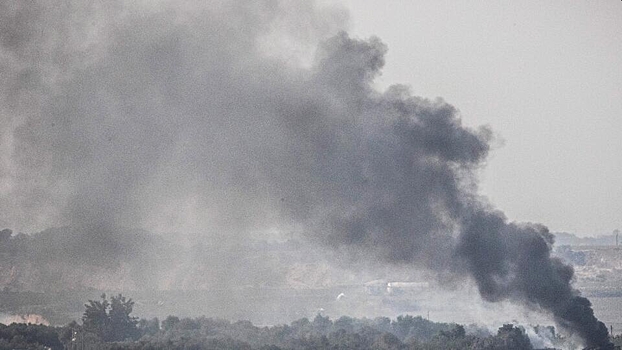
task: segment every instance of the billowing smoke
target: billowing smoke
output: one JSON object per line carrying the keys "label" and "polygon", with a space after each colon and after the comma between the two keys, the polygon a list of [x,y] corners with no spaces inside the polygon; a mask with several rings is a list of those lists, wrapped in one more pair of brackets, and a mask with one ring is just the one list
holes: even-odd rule
{"label": "billowing smoke", "polygon": [[[473,277],[486,301],[511,300],[551,312],[558,323],[582,337],[589,346],[608,346],[607,328],[594,317],[589,301],[572,288],[573,270],[550,255],[553,238],[543,226],[510,223],[502,214],[489,208],[477,194],[476,170],[484,164],[493,133],[486,127],[475,130],[462,126],[458,110],[441,100],[429,100],[413,96],[405,86],[394,86],[380,93],[371,86],[383,66],[386,47],[379,39],[357,40],[340,31],[347,16],[340,10],[316,7],[311,1],[281,2],[277,1],[141,2],[68,0],[53,4],[42,1],[0,3],[1,83],[0,170],[0,224],[19,229],[38,229],[55,225],[75,225],[101,236],[118,226],[139,227],[162,231],[193,230],[231,241],[244,240],[251,232],[264,229],[297,230],[312,240],[385,262],[408,263],[446,275]],[[319,40],[312,65],[307,66],[296,52],[309,52]]]}
{"label": "billowing smoke", "polygon": [[542,225],[508,223],[502,213],[490,211],[476,211],[464,219],[457,249],[458,256],[467,261],[470,274],[475,278],[483,298],[490,301],[514,300],[550,311],[559,325],[582,337],[588,346],[606,348],[611,347],[606,326],[595,317],[589,300],[579,295],[578,291],[573,289],[571,285],[574,272],[571,266],[566,265],[559,259],[551,256],[551,247],[553,243],[553,235]]}

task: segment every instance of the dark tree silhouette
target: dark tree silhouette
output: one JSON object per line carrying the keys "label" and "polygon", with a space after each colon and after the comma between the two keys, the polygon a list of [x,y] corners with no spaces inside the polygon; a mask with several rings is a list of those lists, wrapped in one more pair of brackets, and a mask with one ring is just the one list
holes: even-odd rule
{"label": "dark tree silhouette", "polygon": [[86,309],[82,318],[84,330],[96,334],[104,341],[122,341],[128,339],[135,339],[139,336],[138,323],[138,318],[130,316],[133,309],[134,303],[131,299],[127,299],[121,295],[111,297],[110,302],[107,299],[105,294],[101,294],[102,301],[97,301],[89,300],[89,304],[85,304]]}
{"label": "dark tree silhouette", "polygon": [[84,330],[98,335],[103,340],[105,340],[110,331],[110,321],[108,317],[108,311],[110,304],[106,298],[106,294],[101,294],[102,301],[89,300],[85,307],[86,308],[82,318]]}

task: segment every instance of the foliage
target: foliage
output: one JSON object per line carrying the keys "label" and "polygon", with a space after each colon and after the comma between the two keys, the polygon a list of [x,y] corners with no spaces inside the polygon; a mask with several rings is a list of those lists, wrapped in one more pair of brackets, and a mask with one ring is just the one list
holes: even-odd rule
{"label": "foliage", "polygon": [[289,325],[280,325],[269,327],[258,327],[247,321],[232,322],[201,317],[194,319],[170,316],[162,322],[162,327],[159,332],[144,335],[136,342],[114,343],[110,349],[213,349],[251,349],[270,350],[289,349],[293,350],[328,349],[343,350],[347,349],[414,350],[461,349],[484,350],[532,350],[532,345],[522,329],[509,325],[502,326],[496,335],[489,335],[482,337],[468,334],[462,325],[430,322],[420,317],[404,316],[392,321],[388,318],[362,319],[343,317],[335,321],[325,316],[318,315],[311,321],[305,318],[293,322]]}
{"label": "foliage", "polygon": [[58,335],[58,329],[49,326],[19,323],[14,323],[8,326],[6,325],[0,324],[0,349],[44,349],[46,348],[56,350],[63,349],[63,345],[60,341]]}
{"label": "foliage", "polygon": [[[401,316],[394,320],[384,317],[372,319],[358,319],[344,316],[334,321],[324,315],[318,315],[311,321],[305,317],[288,324],[267,327],[258,327],[247,321],[230,322],[225,320],[206,318],[182,318],[170,316],[160,322],[157,318],[137,320],[131,316],[133,301],[120,295],[108,299],[102,294],[102,300],[90,300],[86,307],[82,325],[74,322],[62,328],[37,325],[13,324],[6,326],[0,324],[0,349],[54,350],[80,348],[116,350],[178,349],[199,350],[209,349],[270,350],[352,349],[369,350],[458,350],[462,349],[481,350],[533,350],[530,341],[522,328],[510,324],[502,326],[495,335],[467,330],[463,325],[431,322],[418,316]],[[554,334],[553,327],[543,327],[539,331]],[[618,345],[622,340],[622,336],[613,339]],[[555,340],[564,340],[555,335]]]}
{"label": "foliage", "polygon": [[120,341],[128,339],[137,339],[139,335],[138,328],[138,318],[130,316],[133,309],[134,302],[130,299],[126,299],[123,295],[113,296],[109,302],[103,293],[101,301],[97,301],[89,300],[89,304],[85,304],[86,309],[82,318],[83,324],[83,329],[96,335],[105,342]]}
{"label": "foliage", "polygon": [[151,320],[141,319],[140,319],[137,326],[138,326],[138,331],[140,334],[147,335],[154,335],[158,333],[160,329],[160,323],[158,318],[157,317]]}

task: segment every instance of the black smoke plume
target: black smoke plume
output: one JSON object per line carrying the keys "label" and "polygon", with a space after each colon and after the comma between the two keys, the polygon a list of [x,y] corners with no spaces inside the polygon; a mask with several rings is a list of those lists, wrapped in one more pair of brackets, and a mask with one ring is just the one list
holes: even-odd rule
{"label": "black smoke plume", "polygon": [[553,237],[543,225],[523,225],[507,222],[502,213],[489,211],[478,211],[464,220],[457,250],[458,256],[467,261],[470,274],[474,277],[483,298],[490,301],[509,300],[519,301],[531,306],[539,307],[552,313],[556,322],[566,329],[580,336],[588,346],[606,349],[611,347],[606,326],[595,317],[589,300],[579,295],[578,291],[571,287],[574,272],[571,266],[566,265],[559,259],[551,256],[551,247],[553,243]]}
{"label": "black smoke plume", "polygon": [[[384,64],[385,46],[379,39],[356,40],[339,31],[346,17],[343,11],[318,7],[309,1],[220,1],[198,2],[63,1],[56,3],[34,1],[0,2],[1,86],[1,224],[19,229],[41,229],[46,226],[77,225],[98,237],[118,226],[171,230],[198,230],[226,241],[244,240],[252,231],[277,227],[283,230],[299,230],[313,240],[348,249],[382,261],[411,264],[443,273],[472,276],[486,301],[513,300],[551,312],[559,324],[581,336],[590,347],[608,345],[606,326],[596,320],[589,302],[571,287],[573,270],[550,256],[552,237],[543,226],[509,223],[503,215],[488,208],[477,195],[476,170],[482,166],[490,149],[491,131],[485,127],[475,130],[462,126],[457,109],[441,100],[429,100],[413,96],[405,86],[394,86],[381,93],[371,87]],[[296,50],[303,52],[321,41],[310,68],[288,54]]]}

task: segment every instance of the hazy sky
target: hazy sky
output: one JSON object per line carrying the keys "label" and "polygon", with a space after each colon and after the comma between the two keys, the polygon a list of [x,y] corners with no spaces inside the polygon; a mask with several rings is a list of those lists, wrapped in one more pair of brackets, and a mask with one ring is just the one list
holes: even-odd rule
{"label": "hazy sky", "polygon": [[489,124],[500,139],[481,175],[481,192],[513,220],[545,223],[554,231],[568,231],[583,235],[607,233],[622,226],[622,65],[622,2],[611,0],[576,1],[430,1],[334,0],[342,3],[350,10],[350,32],[358,37],[379,36],[389,47],[386,65],[378,82],[380,89],[395,83],[409,84],[415,95],[432,98],[441,97],[459,109],[466,125]]}
{"label": "hazy sky", "polygon": [[[259,44],[249,61],[267,65],[266,55],[308,59],[316,45],[346,28],[352,37],[365,40],[375,34],[389,47],[380,76],[374,82],[380,91],[395,83],[410,85],[414,95],[429,98],[441,97],[458,109],[465,125],[472,127],[488,124],[497,137],[480,175],[481,193],[512,220],[544,223],[554,231],[568,231],[582,235],[603,234],[622,227],[622,139],[618,134],[622,127],[622,2],[618,0],[541,1],[445,1],[317,0],[329,8],[316,8],[311,1],[221,2],[145,2],[128,11],[162,13],[168,32],[180,41],[198,40],[194,35],[173,30],[175,15],[180,22],[195,12],[183,10],[202,4],[209,8],[230,8],[240,23],[229,21],[231,33],[217,26],[187,24],[198,32],[210,33],[200,40],[240,40],[240,52],[231,56],[241,60],[256,39]],[[132,64],[144,67],[151,58],[180,70],[184,63],[167,56],[146,55],[136,58],[135,51],[166,43],[156,38],[161,32],[145,28],[143,37],[128,36],[127,43],[115,35],[133,25],[135,20],[123,22],[123,0],[107,6],[69,1],[68,6],[51,10],[44,1],[25,5],[8,5],[0,14],[2,26],[2,92],[6,98],[0,108],[0,213],[0,225],[28,231],[66,224],[69,201],[85,190],[84,199],[125,215],[134,225],[164,231],[195,231],[214,224],[203,213],[229,210],[220,201],[213,206],[193,204],[189,181],[180,181],[181,190],[163,184],[180,176],[162,175],[161,170],[177,169],[186,176],[193,170],[166,163],[184,161],[173,153],[177,143],[192,136],[199,140],[192,146],[203,153],[207,148],[199,142],[205,138],[186,119],[195,111],[177,111],[177,97],[170,94],[154,99],[163,105],[153,112],[153,101],[141,95],[133,99],[113,88],[127,83],[165,85],[173,81],[160,70],[138,72]],[[117,140],[112,150],[106,150],[113,137],[104,138],[97,112],[118,105],[118,101],[106,101],[97,90],[110,78],[119,80],[106,85],[133,109],[130,118],[124,109],[102,112],[116,128],[108,133],[121,137],[131,146],[141,145],[145,155],[130,159],[122,142]],[[87,145],[101,153],[89,154],[93,170],[77,160],[74,167],[90,171],[74,171],[62,163],[80,156]],[[174,126],[161,126],[170,143],[162,142],[148,118],[169,121],[175,116]],[[47,127],[49,118],[66,118],[70,113],[75,130]],[[196,93],[197,81],[183,80],[185,86],[176,88],[182,97]],[[166,50],[212,59],[211,51],[194,48],[191,54],[175,46]],[[188,65],[189,70],[229,64],[230,58]],[[104,217],[101,207],[80,202],[73,208],[88,210],[96,217]],[[54,95],[63,84],[81,87]],[[120,189],[120,185],[139,188],[140,195]],[[134,123],[143,132],[134,132],[122,123]],[[96,71],[96,63],[116,74]],[[200,184],[225,189],[209,180]],[[98,25],[88,25],[87,16],[94,17]],[[214,105],[226,104],[223,99],[214,97]],[[135,217],[159,218],[155,223]],[[236,5],[253,9],[235,12]],[[290,68],[304,75],[295,62]],[[164,164],[159,168],[147,154]],[[262,17],[262,8],[275,16]],[[267,74],[264,66],[252,73]],[[147,146],[146,138],[162,149]],[[93,62],[80,58],[86,51]],[[28,9],[15,17],[16,8]],[[235,163],[224,159],[222,168]],[[243,66],[231,69],[241,75]],[[230,107],[216,116],[238,109]],[[181,204],[195,209],[178,210]],[[137,45],[125,52],[123,45]],[[87,85],[75,77],[90,79]],[[177,204],[169,196],[181,196]],[[233,133],[247,141],[250,136]],[[117,226],[124,221],[114,216]],[[111,57],[121,60],[110,65]],[[378,49],[385,46],[373,40]],[[134,183],[122,177],[137,179]]]}

